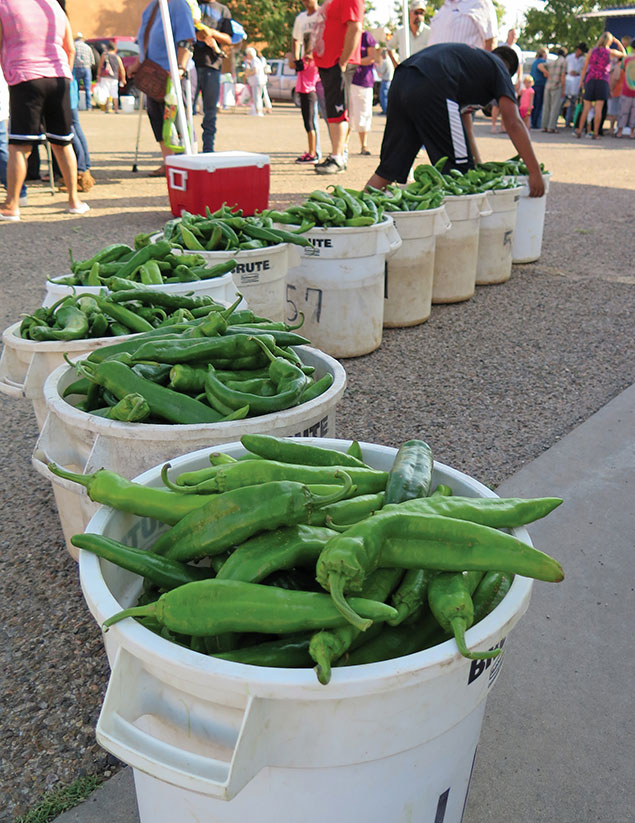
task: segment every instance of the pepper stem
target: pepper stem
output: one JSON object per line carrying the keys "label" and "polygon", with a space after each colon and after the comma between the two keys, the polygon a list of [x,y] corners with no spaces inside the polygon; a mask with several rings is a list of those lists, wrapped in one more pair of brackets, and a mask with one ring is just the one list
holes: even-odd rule
{"label": "pepper stem", "polygon": [[271,362],[275,361],[276,357],[274,353],[272,353],[265,343],[259,337],[253,336],[249,338],[249,339],[257,343],[258,345],[263,351]]}
{"label": "pepper stem", "polygon": [[287,324],[287,331],[293,331],[299,329],[304,323],[305,317],[303,311],[298,311],[299,318],[299,322],[294,325]]}
{"label": "pepper stem", "polygon": [[80,484],[88,489],[91,482],[95,476],[95,474],[81,474],[69,471],[60,467],[54,463],[48,463],[48,469],[54,474],[62,478],[67,479]]}
{"label": "pepper stem", "polygon": [[344,594],[344,578],[339,574],[331,573],[328,577],[328,586],[334,605],[343,617],[356,628],[361,631],[365,631],[373,624],[372,620],[363,618],[355,612],[346,600]]}
{"label": "pepper stem", "polygon": [[143,606],[133,607],[129,608],[117,613],[109,618],[102,624],[104,629],[108,629],[112,625],[128,617],[143,617],[155,615],[156,610],[156,603],[152,603]]}
{"label": "pepper stem", "polygon": [[353,481],[348,473],[340,470],[337,470],[333,476],[334,478],[343,477],[343,485],[331,494],[322,496],[312,496],[312,505],[318,508],[322,508],[326,505],[337,502],[345,498],[350,492],[353,486]]}
{"label": "pepper stem", "polygon": [[231,314],[236,310],[243,298],[243,294],[236,292],[237,297],[236,301],[225,310],[221,312],[222,316],[226,319],[230,318]]}
{"label": "pepper stem", "polygon": [[469,659],[490,659],[498,656],[503,651],[499,648],[493,650],[481,652],[473,652],[468,649],[465,640],[465,632],[467,625],[465,618],[461,617],[455,617],[450,622],[451,627],[454,634],[457,646],[461,655]]}
{"label": "pepper stem", "polygon": [[[165,463],[161,470],[161,477],[162,481],[167,488],[173,491],[183,494],[210,493],[213,490],[209,488],[202,490],[200,488],[201,484],[190,486],[186,486],[178,485],[170,480],[168,476],[168,472],[171,467],[171,463]],[[209,479],[203,482],[209,483]]]}

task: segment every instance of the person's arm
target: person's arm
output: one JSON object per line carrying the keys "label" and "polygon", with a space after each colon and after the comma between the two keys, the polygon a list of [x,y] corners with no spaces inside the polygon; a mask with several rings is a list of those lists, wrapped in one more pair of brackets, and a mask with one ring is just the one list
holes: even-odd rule
{"label": "person's arm", "polygon": [[67,56],[71,70],[74,62],[76,50],[73,38],[73,36],[69,19],[66,16],[66,26],[63,39],[62,46]]}
{"label": "person's arm", "polygon": [[118,67],[118,71],[119,81],[120,86],[124,86],[126,82],[126,73],[125,68],[121,59],[117,54]]}
{"label": "person's arm", "polygon": [[467,136],[470,149],[472,153],[475,163],[480,164],[481,162],[481,157],[474,136],[472,124],[472,116],[471,112],[464,112],[461,117]]}
{"label": "person's arm", "polygon": [[106,57],[106,53],[104,50],[100,56],[97,68],[97,76],[99,79]]}
{"label": "person's arm", "polygon": [[362,23],[357,21],[348,21],[346,31],[343,47],[339,60],[340,69],[344,72],[350,58],[358,47],[362,34]]}
{"label": "person's arm", "polygon": [[584,78],[586,77],[591,52],[588,52],[585,59],[583,66],[582,73],[581,71],[582,82],[584,82]]}
{"label": "person's arm", "polygon": [[192,51],[186,46],[179,46],[177,49],[177,61],[178,67],[180,72],[187,73],[188,66],[190,62]]}
{"label": "person's arm", "polygon": [[518,107],[515,101],[508,97],[501,96],[498,103],[503,123],[509,137],[528,169],[529,173],[529,185],[530,197],[541,197],[544,193],[544,182],[540,166],[534,152],[529,133],[523,121],[520,116]]}
{"label": "person's arm", "polygon": [[620,40],[613,36],[613,41],[618,47],[617,49],[613,48],[610,48],[609,51],[612,56],[619,58],[626,56],[626,51],[623,45]]}
{"label": "person's arm", "polygon": [[545,60],[545,62],[538,64],[537,68],[547,79],[549,76],[549,70],[547,66],[547,62]]}
{"label": "person's arm", "polygon": [[367,55],[360,60],[360,65],[369,65],[376,62],[377,56],[377,49],[372,46],[367,46]]}

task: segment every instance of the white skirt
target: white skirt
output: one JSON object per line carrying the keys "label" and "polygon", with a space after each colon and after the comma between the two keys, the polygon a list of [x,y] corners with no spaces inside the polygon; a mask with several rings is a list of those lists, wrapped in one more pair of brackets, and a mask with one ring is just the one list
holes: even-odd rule
{"label": "white skirt", "polygon": [[358,132],[369,132],[371,127],[372,117],[373,87],[364,87],[352,84],[350,88],[350,93],[349,100],[350,106],[349,115],[351,131]]}

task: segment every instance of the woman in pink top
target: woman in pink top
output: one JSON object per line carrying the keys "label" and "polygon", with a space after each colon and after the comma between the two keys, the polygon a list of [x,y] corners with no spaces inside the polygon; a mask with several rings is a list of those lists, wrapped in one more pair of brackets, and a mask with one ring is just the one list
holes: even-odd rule
{"label": "woman in pink top", "polygon": [[[595,47],[587,55],[582,73],[584,88],[584,105],[575,137],[580,138],[589,111],[592,104],[595,110],[594,129],[593,139],[598,139],[603,105],[609,96],[609,84],[610,62],[611,57],[621,58],[626,55],[625,49],[620,41],[609,32],[604,32],[599,38]],[[618,48],[609,48],[613,42]]]}
{"label": "woman in pink top", "polygon": [[26,176],[28,156],[34,146],[46,138],[51,145],[68,191],[68,213],[83,214],[89,210],[89,206],[78,199],[76,158],[72,146],[73,133],[69,89],[75,50],[70,24],[58,0],[0,0],[0,62],[9,87],[10,105],[9,157],[7,169],[7,197],[0,209],[0,220],[16,222],[20,219],[19,193]]}

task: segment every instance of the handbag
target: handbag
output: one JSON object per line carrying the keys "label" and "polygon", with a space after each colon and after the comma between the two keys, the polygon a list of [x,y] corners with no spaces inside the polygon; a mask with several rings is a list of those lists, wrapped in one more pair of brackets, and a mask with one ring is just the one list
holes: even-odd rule
{"label": "handbag", "polygon": [[[137,89],[153,99],[160,102],[164,99],[166,93],[167,83],[170,73],[154,61],[146,57],[139,66],[134,75],[134,83]],[[146,27],[144,39],[144,54],[146,53],[150,30],[154,21],[158,7],[158,2],[157,2],[150,16]]]}

